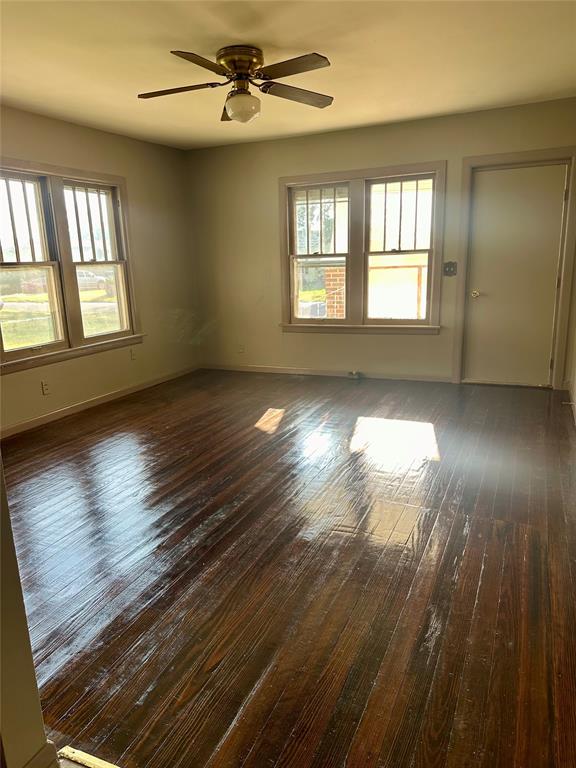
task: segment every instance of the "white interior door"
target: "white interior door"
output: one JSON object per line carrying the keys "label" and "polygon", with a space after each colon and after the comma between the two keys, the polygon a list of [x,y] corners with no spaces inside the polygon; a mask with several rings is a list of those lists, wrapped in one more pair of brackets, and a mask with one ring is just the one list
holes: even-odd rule
{"label": "white interior door", "polygon": [[556,298],[566,175],[566,164],[475,170],[473,179],[471,221],[465,326],[464,363],[464,381],[535,386],[550,385],[554,317]]}

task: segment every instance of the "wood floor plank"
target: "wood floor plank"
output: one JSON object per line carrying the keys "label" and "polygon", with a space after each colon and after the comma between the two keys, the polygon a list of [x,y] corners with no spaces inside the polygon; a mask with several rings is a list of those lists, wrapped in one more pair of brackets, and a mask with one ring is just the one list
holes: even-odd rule
{"label": "wood floor plank", "polygon": [[446,763],[446,757],[463,670],[466,648],[466,640],[469,636],[471,620],[476,603],[481,572],[484,561],[486,541],[490,524],[483,520],[475,520],[471,525],[461,562],[453,578],[453,589],[449,610],[439,642],[441,646],[432,681],[427,694],[427,701],[414,726],[416,732],[415,745],[410,764],[417,768],[442,768]]}
{"label": "wood floor plank", "polygon": [[497,521],[489,523],[489,527],[471,623],[465,648],[465,657],[452,724],[449,730],[449,742],[445,760],[446,768],[470,768],[478,765],[481,754],[482,735],[486,725],[485,713],[488,703],[490,673],[494,651],[497,619],[503,573],[507,524]]}
{"label": "wood floor plank", "polygon": [[519,693],[520,655],[521,587],[521,571],[526,555],[525,549],[526,541],[525,531],[517,527],[507,526],[504,555],[503,572],[496,625],[494,646],[485,714],[484,743],[479,742],[480,764],[484,768],[495,765],[503,768],[514,764],[517,730],[516,707]]}

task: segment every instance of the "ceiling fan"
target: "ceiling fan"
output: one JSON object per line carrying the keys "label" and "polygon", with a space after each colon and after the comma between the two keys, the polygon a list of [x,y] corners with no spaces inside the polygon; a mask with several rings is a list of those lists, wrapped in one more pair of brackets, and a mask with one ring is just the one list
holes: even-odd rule
{"label": "ceiling fan", "polygon": [[144,99],[184,92],[225,86],[232,83],[232,90],[228,93],[220,121],[230,121],[247,122],[260,114],[260,100],[249,91],[251,84],[263,93],[298,102],[319,108],[325,108],[333,102],[333,97],[276,82],[275,79],[329,66],[330,62],[326,57],[316,53],[312,53],[274,64],[264,66],[263,50],[253,46],[236,45],[222,48],[218,51],[215,62],[193,53],[184,51],[171,51],[172,54],[205,68],[227,79],[223,82],[212,82],[138,94],[138,98]]}

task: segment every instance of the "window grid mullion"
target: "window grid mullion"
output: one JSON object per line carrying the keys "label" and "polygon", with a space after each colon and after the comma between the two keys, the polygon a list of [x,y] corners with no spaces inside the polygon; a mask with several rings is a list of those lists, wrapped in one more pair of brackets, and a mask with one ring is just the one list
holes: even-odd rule
{"label": "window grid mullion", "polygon": [[403,198],[403,189],[404,181],[401,181],[400,184],[399,207],[399,224],[398,229],[399,227],[398,242],[398,247],[397,251],[401,251],[402,229],[402,220]]}
{"label": "window grid mullion", "polygon": [[323,189],[324,188],[320,187],[319,218],[320,229],[319,234],[319,253],[324,253],[323,244]]}
{"label": "window grid mullion", "polygon": [[306,208],[305,206],[306,214],[306,253],[309,254],[310,252],[310,247],[309,242],[310,244],[309,225],[309,196],[308,189],[306,189]]}
{"label": "window grid mullion", "polygon": [[108,262],[109,258],[106,234],[104,226],[104,219],[102,207],[101,190],[97,188],[97,196],[99,208],[99,212],[102,238],[105,261]]}

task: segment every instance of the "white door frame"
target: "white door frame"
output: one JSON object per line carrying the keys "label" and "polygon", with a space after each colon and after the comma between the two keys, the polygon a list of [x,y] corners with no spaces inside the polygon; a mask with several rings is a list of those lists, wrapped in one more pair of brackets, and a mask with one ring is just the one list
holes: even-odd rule
{"label": "white door frame", "polygon": [[461,383],[463,376],[467,290],[467,280],[469,268],[473,193],[473,176],[475,171],[481,169],[502,169],[562,163],[567,164],[568,196],[565,200],[558,267],[558,278],[553,326],[553,363],[550,382],[554,389],[564,389],[564,372],[567,349],[568,327],[571,303],[571,291],[576,245],[576,146],[566,147],[513,153],[465,157],[463,161],[462,194],[462,212],[459,251],[459,271],[457,291],[455,333],[453,356],[453,383]]}

